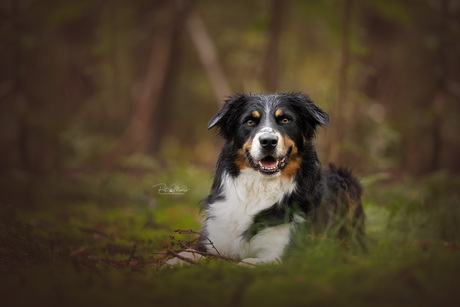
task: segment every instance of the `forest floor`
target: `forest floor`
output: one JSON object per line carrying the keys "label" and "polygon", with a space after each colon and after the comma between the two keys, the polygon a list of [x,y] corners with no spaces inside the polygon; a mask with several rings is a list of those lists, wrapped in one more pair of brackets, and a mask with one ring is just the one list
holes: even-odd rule
{"label": "forest floor", "polygon": [[[189,235],[174,233],[175,228],[200,230],[199,200],[209,192],[212,174],[207,170],[178,164],[166,172],[146,162],[141,171],[128,163],[122,170],[103,174],[81,174],[44,180],[27,186],[26,205],[2,204],[0,211],[0,306],[7,306],[176,306],[298,306],[303,305],[326,306],[458,306],[458,293],[460,281],[460,216],[459,195],[460,179],[441,172],[420,179],[404,178],[395,183],[388,182],[383,174],[362,178],[365,189],[364,204],[367,217],[368,252],[354,250],[341,242],[325,238],[311,237],[281,265],[263,265],[253,268],[242,267],[232,262],[207,258],[198,265],[170,268],[163,265],[166,249],[177,248],[170,236],[180,240],[190,240]],[[174,194],[158,189],[165,186],[174,190],[174,184],[183,189]]]}

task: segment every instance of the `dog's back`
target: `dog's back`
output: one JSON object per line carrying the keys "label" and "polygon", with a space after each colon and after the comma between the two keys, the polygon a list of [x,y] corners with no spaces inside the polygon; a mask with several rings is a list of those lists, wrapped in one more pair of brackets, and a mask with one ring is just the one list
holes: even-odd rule
{"label": "dog's back", "polygon": [[363,189],[358,179],[352,174],[351,170],[343,167],[338,167],[331,163],[328,168],[323,168],[322,173],[326,180],[326,189],[322,204],[315,213],[313,220],[315,228],[323,232],[335,233],[340,237],[353,236],[361,242],[364,234],[364,225],[365,215],[361,200],[362,193]]}

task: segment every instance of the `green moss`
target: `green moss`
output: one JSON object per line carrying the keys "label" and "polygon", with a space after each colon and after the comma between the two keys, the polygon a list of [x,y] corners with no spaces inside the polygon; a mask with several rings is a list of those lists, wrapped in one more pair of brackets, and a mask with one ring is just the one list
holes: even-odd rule
{"label": "green moss", "polygon": [[[7,207],[0,210],[0,268],[2,275],[0,286],[5,295],[0,298],[1,306],[53,305],[78,306],[84,305],[137,306],[167,305],[208,306],[234,305],[245,306],[263,305],[270,306],[300,305],[407,306],[449,305],[456,297],[457,276],[460,269],[458,245],[459,241],[459,220],[458,193],[449,185],[441,185],[446,175],[438,174],[421,182],[410,179],[399,185],[384,185],[376,181],[367,185],[364,202],[367,218],[368,251],[364,252],[350,248],[348,244],[325,237],[306,237],[301,246],[291,252],[282,265],[263,265],[256,268],[246,268],[230,262],[206,259],[198,266],[178,268],[159,267],[162,255],[171,242],[170,234],[181,240],[187,240],[187,236],[174,233],[177,228],[199,230],[201,222],[198,204],[209,188],[209,183],[200,179],[208,172],[181,166],[168,173],[137,175],[117,173],[71,179],[74,185],[51,183],[56,188],[51,199],[46,192],[37,201],[40,205],[24,210]],[[187,184],[191,192],[180,195],[157,195],[150,185],[157,180]]]}

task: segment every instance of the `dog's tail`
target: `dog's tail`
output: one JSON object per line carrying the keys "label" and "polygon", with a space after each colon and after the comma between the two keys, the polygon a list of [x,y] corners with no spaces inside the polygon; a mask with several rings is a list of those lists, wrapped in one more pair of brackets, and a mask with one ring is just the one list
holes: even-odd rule
{"label": "dog's tail", "polygon": [[339,167],[333,164],[329,164],[329,167],[323,170],[327,181],[328,195],[327,200],[329,212],[328,216],[335,215],[334,220],[341,226],[337,230],[340,235],[349,235],[351,234],[359,240],[361,245],[363,245],[364,227],[365,215],[361,200],[363,189],[359,181],[353,174],[349,168]]}
{"label": "dog's tail", "polygon": [[363,189],[359,181],[352,173],[351,169],[344,167],[338,167],[333,164],[329,164],[329,167],[325,171],[325,173],[329,190],[333,192],[338,195],[342,191],[346,191],[352,199],[356,201],[361,199]]}

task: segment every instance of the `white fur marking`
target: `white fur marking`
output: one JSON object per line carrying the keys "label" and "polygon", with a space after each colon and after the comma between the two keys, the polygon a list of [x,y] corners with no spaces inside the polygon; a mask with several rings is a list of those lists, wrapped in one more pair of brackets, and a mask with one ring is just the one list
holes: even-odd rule
{"label": "white fur marking", "polygon": [[[211,204],[207,211],[209,218],[206,222],[206,229],[209,237],[220,254],[238,260],[249,258],[257,258],[264,262],[273,262],[279,260],[283,253],[285,246],[289,243],[292,224],[285,224],[265,229],[248,241],[243,239],[242,235],[253,222],[253,217],[261,211],[270,207],[281,200],[284,196],[292,193],[296,186],[293,178],[273,177],[267,177],[249,168],[241,170],[240,174],[235,178],[225,175],[223,179],[223,192],[224,200]],[[209,252],[215,252],[210,247]]]}
{"label": "white fur marking", "polygon": [[260,137],[263,135],[268,134],[272,134],[277,136],[278,140],[278,145],[275,150],[274,155],[277,157],[281,157],[285,155],[286,154],[286,150],[283,145],[282,137],[280,133],[268,127],[264,127],[259,131],[257,132],[252,141],[252,144],[250,152],[251,156],[258,160],[263,159],[264,155],[263,149],[260,143]]}

